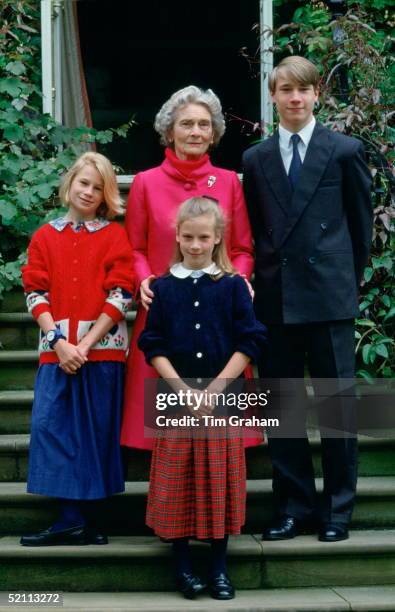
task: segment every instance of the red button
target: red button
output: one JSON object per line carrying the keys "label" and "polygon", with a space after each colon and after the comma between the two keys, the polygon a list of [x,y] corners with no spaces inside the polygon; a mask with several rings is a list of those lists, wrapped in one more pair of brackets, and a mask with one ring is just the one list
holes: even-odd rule
{"label": "red button", "polygon": [[74,259],[76,260],[73,260],[73,263],[76,264],[78,263],[78,260]]}
{"label": "red button", "polygon": [[77,299],[77,296],[72,296],[72,299],[75,300]]}
{"label": "red button", "polygon": [[185,183],[184,188],[186,189],[184,190],[190,191],[192,188],[192,184],[190,183]]}
{"label": "red button", "polygon": [[76,282],[77,280],[77,279],[75,276],[72,280],[74,281],[72,282]]}

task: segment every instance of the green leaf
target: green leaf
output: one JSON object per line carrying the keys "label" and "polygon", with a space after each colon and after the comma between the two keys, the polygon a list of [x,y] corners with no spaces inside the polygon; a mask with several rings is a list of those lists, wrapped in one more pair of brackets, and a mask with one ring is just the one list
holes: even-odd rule
{"label": "green leaf", "polygon": [[362,358],[364,363],[367,364],[369,363],[369,356],[371,348],[371,344],[367,344],[363,346],[362,353]]}
{"label": "green leaf", "polygon": [[27,100],[23,98],[15,98],[11,103],[18,111],[22,110],[27,104]]}
{"label": "green leaf", "polygon": [[51,186],[47,184],[41,184],[43,185],[39,185],[36,191],[41,198],[45,199],[49,199],[53,192],[53,190]]}
{"label": "green leaf", "polygon": [[391,300],[389,296],[387,295],[385,295],[381,297],[381,300],[386,307],[390,308],[391,304]]}
{"label": "green leaf", "polygon": [[372,383],[374,382],[374,378],[372,376],[367,370],[359,369],[357,372],[357,376],[365,379],[367,382]]}
{"label": "green leaf", "polygon": [[13,142],[23,140],[24,136],[24,132],[22,128],[18,125],[10,125],[4,129],[4,137],[5,139]]}
{"label": "green leaf", "polygon": [[385,344],[382,343],[377,345],[374,348],[377,354],[385,358],[388,358],[388,350]]}
{"label": "green leaf", "polygon": [[6,70],[11,73],[18,76],[25,73],[26,72],[26,68],[24,64],[22,62],[18,61],[12,61],[14,62],[9,62],[5,67]]}
{"label": "green leaf", "polygon": [[358,326],[371,327],[375,327],[375,323],[373,321],[366,319],[358,319],[357,318],[356,323]]}
{"label": "green leaf", "polygon": [[4,222],[9,221],[15,217],[17,213],[17,210],[14,204],[11,203],[4,200],[0,200],[0,215],[1,215]]}
{"label": "green leaf", "polygon": [[395,306],[393,306],[384,318],[384,321],[386,321],[391,318],[395,316]]}
{"label": "green leaf", "polygon": [[20,81],[14,77],[8,77],[10,78],[0,79],[0,93],[7,93],[14,98],[18,97],[22,89]]}
{"label": "green leaf", "polygon": [[372,268],[368,267],[364,269],[364,278],[365,282],[369,282],[370,281],[372,277],[374,272]]}
{"label": "green leaf", "polygon": [[26,210],[30,209],[31,203],[31,194],[30,190],[26,189],[22,189],[24,190],[19,191],[16,197],[17,201],[22,208]]}

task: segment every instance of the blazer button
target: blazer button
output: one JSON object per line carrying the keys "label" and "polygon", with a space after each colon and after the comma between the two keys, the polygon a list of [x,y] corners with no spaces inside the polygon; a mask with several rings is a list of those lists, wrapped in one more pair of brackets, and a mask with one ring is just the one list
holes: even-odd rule
{"label": "blazer button", "polygon": [[327,223],[321,223],[321,225],[320,226],[323,231],[326,231],[327,229]]}
{"label": "blazer button", "polygon": [[316,258],[314,257],[310,257],[308,261],[309,261],[310,264],[315,264],[316,262]]}
{"label": "blazer button", "polygon": [[201,358],[203,357],[203,353],[202,352],[198,352],[196,355],[196,357],[200,359]]}
{"label": "blazer button", "polygon": [[194,303],[194,307],[198,307],[199,305],[199,301],[195,301]]}
{"label": "blazer button", "polygon": [[271,236],[273,232],[273,229],[272,228],[268,228],[267,231],[268,235]]}
{"label": "blazer button", "polygon": [[285,266],[286,266],[288,262],[287,258],[283,258],[282,261],[282,265]]}

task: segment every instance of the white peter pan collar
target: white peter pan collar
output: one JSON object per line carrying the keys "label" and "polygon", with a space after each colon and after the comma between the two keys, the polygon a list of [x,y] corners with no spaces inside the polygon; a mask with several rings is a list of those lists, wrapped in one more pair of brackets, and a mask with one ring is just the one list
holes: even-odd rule
{"label": "white peter pan collar", "polygon": [[213,261],[210,265],[202,269],[197,270],[191,269],[186,268],[182,263],[177,263],[170,267],[170,273],[177,278],[184,279],[190,276],[194,278],[198,278],[204,274],[215,275],[221,273],[221,270]]}

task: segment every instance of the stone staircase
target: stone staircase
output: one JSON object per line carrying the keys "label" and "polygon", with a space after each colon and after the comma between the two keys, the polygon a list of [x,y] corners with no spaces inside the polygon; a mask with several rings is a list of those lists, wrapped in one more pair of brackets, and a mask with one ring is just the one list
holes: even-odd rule
{"label": "stone staircase", "polygon": [[[247,523],[242,536],[231,539],[229,550],[229,571],[238,591],[236,599],[230,602],[217,602],[204,595],[198,600],[188,603],[173,590],[169,547],[153,537],[144,524],[144,516],[150,453],[142,451],[127,451],[127,493],[114,497],[103,511],[102,520],[111,536],[109,546],[25,548],[19,545],[19,534],[46,527],[54,520],[56,509],[52,499],[25,494],[29,438],[29,428],[34,379],[37,363],[37,328],[30,315],[26,314],[22,292],[13,292],[6,297],[0,308],[0,489],[0,591],[63,591],[65,610],[194,610],[223,609],[280,611],[369,610],[395,610],[395,436],[386,439],[360,438],[358,495],[350,540],[331,544],[318,542],[315,536],[302,536],[289,541],[270,543],[261,541],[259,533],[272,512],[270,464],[265,446],[247,450],[248,476]],[[206,544],[194,543],[197,565],[204,572],[208,550]],[[319,440],[312,440],[316,473],[320,477]],[[132,325],[134,312],[127,315]],[[318,477],[317,488],[323,488]],[[0,611],[5,600],[0,598]]]}

